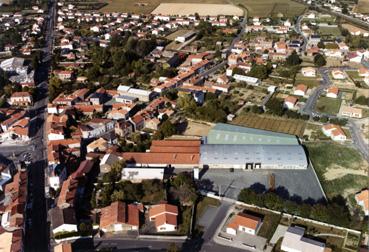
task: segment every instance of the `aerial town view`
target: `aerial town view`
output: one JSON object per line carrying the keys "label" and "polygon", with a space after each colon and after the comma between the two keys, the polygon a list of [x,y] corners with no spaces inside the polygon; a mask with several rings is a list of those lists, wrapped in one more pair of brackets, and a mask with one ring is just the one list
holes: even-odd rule
{"label": "aerial town view", "polygon": [[266,252],[360,252],[369,250],[369,0],[0,0],[0,252],[141,251]]}

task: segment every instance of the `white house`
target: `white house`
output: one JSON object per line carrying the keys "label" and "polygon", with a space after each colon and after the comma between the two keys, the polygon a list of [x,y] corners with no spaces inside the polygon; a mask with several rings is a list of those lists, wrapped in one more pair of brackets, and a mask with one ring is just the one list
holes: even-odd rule
{"label": "white house", "polygon": [[75,210],[72,208],[64,208],[62,209],[58,207],[57,207],[50,209],[49,213],[51,217],[51,219],[52,231],[54,235],[58,233],[65,232],[76,232],[78,231],[77,227],[77,223],[75,215]]}
{"label": "white house", "polygon": [[333,69],[331,73],[333,78],[339,80],[347,79],[345,78],[347,77],[346,74],[344,72],[338,69],[334,70]]}
{"label": "white house", "polygon": [[155,222],[155,225],[157,232],[172,232],[177,230],[177,225],[178,207],[174,205],[166,204],[157,204],[159,205],[154,205],[149,208],[149,220]]}
{"label": "white house", "polygon": [[284,107],[288,109],[293,109],[295,107],[295,103],[296,104],[298,99],[296,97],[292,96],[289,96],[285,98],[284,103]]}
{"label": "white house", "polygon": [[293,94],[297,96],[305,96],[306,94],[307,89],[308,89],[306,85],[302,84],[300,84],[296,86],[294,90]]}
{"label": "white house", "polygon": [[353,118],[362,118],[362,109],[358,108],[351,107],[346,105],[342,105],[340,109],[340,112],[342,116],[345,116]]}
{"label": "white house", "polygon": [[347,138],[344,132],[340,126],[332,124],[327,124],[322,127],[322,131],[324,134],[325,135],[331,138],[332,140],[337,141],[343,141],[347,140]]}
{"label": "white house", "polygon": [[256,86],[260,85],[261,81],[257,78],[252,77],[238,74],[236,74],[232,77],[237,81],[235,82],[245,82],[250,85]]}
{"label": "white house", "polygon": [[333,98],[335,98],[335,100],[338,96],[339,91],[338,87],[332,86],[334,87],[329,87],[327,90],[327,92],[326,97]]}
{"label": "white house", "polygon": [[358,205],[360,205],[362,207],[365,214],[365,216],[369,216],[369,190],[367,189],[365,189],[355,195],[355,199]]}
{"label": "white house", "polygon": [[128,180],[132,182],[140,182],[143,180],[152,179],[156,179],[163,180],[164,176],[164,168],[145,168],[137,167],[139,168],[130,167],[126,167],[122,169],[122,180]]}
{"label": "white house", "polygon": [[316,69],[312,67],[305,67],[301,69],[302,75],[305,77],[316,77]]}
{"label": "white house", "polygon": [[226,231],[229,234],[233,235],[237,235],[238,231],[247,233],[248,234],[255,235],[262,224],[262,222],[261,218],[244,213],[238,213],[229,223],[227,226]]}
{"label": "white house", "polygon": [[305,229],[301,227],[289,227],[285,233],[282,242],[281,246],[281,250],[287,252],[324,252],[325,250],[325,244],[316,240],[311,239],[306,237],[303,237]]}

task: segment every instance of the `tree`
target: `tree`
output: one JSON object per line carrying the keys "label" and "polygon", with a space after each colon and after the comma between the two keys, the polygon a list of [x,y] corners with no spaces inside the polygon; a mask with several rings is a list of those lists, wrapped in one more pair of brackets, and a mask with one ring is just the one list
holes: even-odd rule
{"label": "tree", "polygon": [[314,58],[314,62],[315,66],[320,67],[324,66],[326,64],[326,60],[323,55],[322,55],[318,53],[319,54],[316,54]]}
{"label": "tree", "polygon": [[268,70],[267,66],[263,65],[254,65],[248,74],[250,76],[260,79],[264,79],[268,77]]}
{"label": "tree", "polygon": [[159,130],[165,138],[173,135],[177,133],[177,130],[175,125],[171,123],[171,121],[170,120],[166,120],[159,126]]}
{"label": "tree", "polygon": [[197,194],[195,185],[193,180],[189,173],[183,172],[179,174],[171,181],[170,185],[171,183],[170,193],[174,200],[178,200],[182,206],[190,206],[195,202],[197,198]]}
{"label": "tree", "polygon": [[290,56],[287,57],[286,62],[287,65],[292,66],[299,65],[302,61],[296,52],[297,51],[293,51]]}

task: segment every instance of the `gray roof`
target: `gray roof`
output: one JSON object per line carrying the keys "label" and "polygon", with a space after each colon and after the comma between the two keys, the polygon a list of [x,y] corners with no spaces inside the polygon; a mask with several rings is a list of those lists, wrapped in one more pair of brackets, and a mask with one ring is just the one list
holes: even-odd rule
{"label": "gray roof", "polygon": [[206,144],[200,146],[200,163],[205,165],[216,164],[244,165],[247,163],[261,163],[262,165],[279,165],[283,168],[289,165],[298,165],[307,167],[308,161],[303,147],[299,145],[246,145],[214,144]]}
{"label": "gray roof", "polygon": [[274,132],[265,130],[250,128],[228,124],[218,123],[210,131],[208,135],[206,140],[208,144],[253,144],[276,145],[300,145],[296,136],[287,134]]}

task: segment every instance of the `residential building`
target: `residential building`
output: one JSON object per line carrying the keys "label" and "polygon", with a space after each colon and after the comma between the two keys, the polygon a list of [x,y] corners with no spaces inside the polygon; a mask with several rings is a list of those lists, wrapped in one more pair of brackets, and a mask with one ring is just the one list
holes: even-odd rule
{"label": "residential building", "polygon": [[77,226],[77,222],[75,214],[75,210],[72,208],[64,208],[62,209],[58,207],[53,207],[49,212],[51,219],[51,221],[52,231],[54,235],[59,233],[66,232],[76,232],[78,231]]}
{"label": "residential building", "polygon": [[337,141],[346,141],[347,139],[346,135],[340,126],[332,124],[327,124],[322,127],[322,132],[327,136],[331,138],[332,140]]}
{"label": "residential building", "polygon": [[105,232],[118,232],[134,230],[139,230],[139,209],[138,205],[134,204],[127,204],[123,202],[119,201],[115,201],[108,206],[101,209],[100,222],[100,229]]}
{"label": "residential building", "polygon": [[298,99],[296,97],[292,96],[287,96],[284,101],[284,107],[288,109],[294,109],[295,107],[296,102],[297,104]]}
{"label": "residential building", "polygon": [[287,252],[324,252],[325,250],[325,244],[316,240],[311,239],[303,236],[304,235],[305,229],[301,227],[296,227],[298,226],[292,227],[292,226],[287,229],[287,230],[284,235],[281,246],[281,250]]}
{"label": "residential building", "polygon": [[344,116],[354,118],[362,118],[362,109],[358,108],[351,107],[346,105],[341,105],[340,112],[342,116]]}
{"label": "residential building", "polygon": [[236,75],[233,75],[233,77],[236,81],[237,82],[245,82],[250,85],[256,86],[260,85],[261,81],[257,78],[252,77],[238,74],[234,74]]}
{"label": "residential building", "polygon": [[316,69],[312,67],[305,67],[301,69],[301,72],[304,77],[316,77]]}
{"label": "residential building", "polygon": [[332,98],[336,99],[338,97],[339,91],[338,87],[334,86],[330,87],[327,90],[326,96],[330,98]]}
{"label": "residential building", "polygon": [[342,70],[336,69],[337,70],[332,70],[332,72],[331,73],[333,78],[337,80],[343,80],[347,78],[346,74]]}
{"label": "residential building", "polygon": [[33,100],[32,95],[28,92],[16,92],[12,94],[9,100],[9,104],[12,106],[29,106],[33,104]]}
{"label": "residential building", "polygon": [[296,86],[294,90],[293,94],[297,96],[305,96],[306,94],[306,92],[308,88],[307,86],[303,84],[300,84]]}
{"label": "residential building", "polygon": [[357,203],[357,204],[361,206],[364,212],[365,216],[369,216],[369,190],[367,189],[365,189],[360,192],[356,194],[355,195],[355,199]]}
{"label": "residential building", "polygon": [[140,183],[143,181],[141,180],[156,179],[163,180],[164,176],[165,168],[152,168],[136,167],[138,168],[132,167],[126,167],[122,169],[122,180],[128,180],[134,183]]}
{"label": "residential building", "polygon": [[258,217],[249,214],[243,213],[239,213],[235,216],[234,216],[228,224],[226,230],[227,233],[233,235],[237,235],[238,232],[244,232],[248,234],[255,235],[261,226],[262,224],[262,219]]}
{"label": "residential building", "polygon": [[154,205],[149,208],[149,220],[154,222],[157,232],[172,232],[177,230],[177,225],[178,207],[174,205],[168,204],[157,204],[159,205]]}

